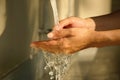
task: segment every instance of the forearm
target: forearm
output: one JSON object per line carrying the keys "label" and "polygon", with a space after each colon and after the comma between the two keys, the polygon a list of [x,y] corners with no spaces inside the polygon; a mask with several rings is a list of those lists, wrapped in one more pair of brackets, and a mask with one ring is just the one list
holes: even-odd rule
{"label": "forearm", "polygon": [[106,31],[96,31],[94,35],[95,35],[93,41],[94,42],[90,45],[93,47],[102,47],[107,46],[120,45],[120,34],[119,36],[120,32],[120,29],[116,30],[112,30]]}
{"label": "forearm", "polygon": [[120,29],[120,11],[116,11],[116,12],[110,14],[97,17],[94,17],[92,18],[95,23],[95,29],[98,31],[104,31],[109,30]]}

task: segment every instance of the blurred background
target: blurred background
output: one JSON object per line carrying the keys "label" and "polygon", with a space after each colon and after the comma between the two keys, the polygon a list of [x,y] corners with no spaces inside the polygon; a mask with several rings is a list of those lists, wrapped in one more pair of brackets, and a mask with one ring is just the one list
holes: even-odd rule
{"label": "blurred background", "polygon": [[[42,35],[44,34],[46,35],[50,30],[54,24],[53,15],[51,5],[49,0],[0,0],[0,80],[49,80],[49,76],[48,75],[44,70],[43,68],[45,64],[44,63],[42,52],[40,52],[37,54],[33,54],[38,52],[36,52],[31,50],[30,45],[31,41],[33,41],[41,39]],[[120,67],[119,61],[120,57],[120,51],[119,46],[109,46],[111,47],[107,47],[96,49],[98,48],[92,48],[88,49],[78,52],[72,56],[71,61],[71,66],[65,78],[65,80],[120,80],[120,71],[119,67]],[[83,18],[102,15],[107,14],[113,11],[119,10],[120,8],[120,1],[118,0],[63,0],[55,0],[57,1],[57,5],[59,17],[60,20],[66,18],[70,16],[82,17]]]}

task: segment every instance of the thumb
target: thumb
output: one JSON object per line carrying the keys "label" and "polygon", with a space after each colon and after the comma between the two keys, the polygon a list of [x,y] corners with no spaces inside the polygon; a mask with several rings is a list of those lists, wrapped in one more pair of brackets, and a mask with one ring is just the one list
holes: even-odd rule
{"label": "thumb", "polygon": [[53,31],[49,33],[48,33],[47,37],[48,35],[48,38],[55,39],[59,39],[60,38],[72,36],[72,32],[71,29],[64,29],[57,31]]}

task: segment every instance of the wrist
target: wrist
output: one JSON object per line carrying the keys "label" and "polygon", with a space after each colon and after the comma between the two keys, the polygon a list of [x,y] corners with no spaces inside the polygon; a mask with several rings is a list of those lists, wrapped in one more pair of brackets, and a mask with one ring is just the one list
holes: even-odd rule
{"label": "wrist", "polygon": [[95,30],[96,26],[95,21],[91,18],[85,18],[86,24],[87,27],[93,30]]}
{"label": "wrist", "polygon": [[90,45],[90,47],[100,47],[102,45],[100,45],[102,41],[102,37],[100,32],[94,31],[94,34],[91,36],[92,38]]}
{"label": "wrist", "polygon": [[95,33],[91,36],[93,37],[91,45],[91,47],[103,47],[109,45],[110,45],[110,44],[112,40],[111,35],[110,37],[107,33],[106,35],[107,32],[105,31],[95,31]]}

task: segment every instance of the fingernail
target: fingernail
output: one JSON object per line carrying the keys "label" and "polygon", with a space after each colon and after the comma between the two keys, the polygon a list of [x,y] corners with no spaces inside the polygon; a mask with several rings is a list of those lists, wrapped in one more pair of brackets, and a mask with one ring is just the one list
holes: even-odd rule
{"label": "fingernail", "polygon": [[48,35],[48,38],[53,38],[53,33],[48,33],[47,37]]}

